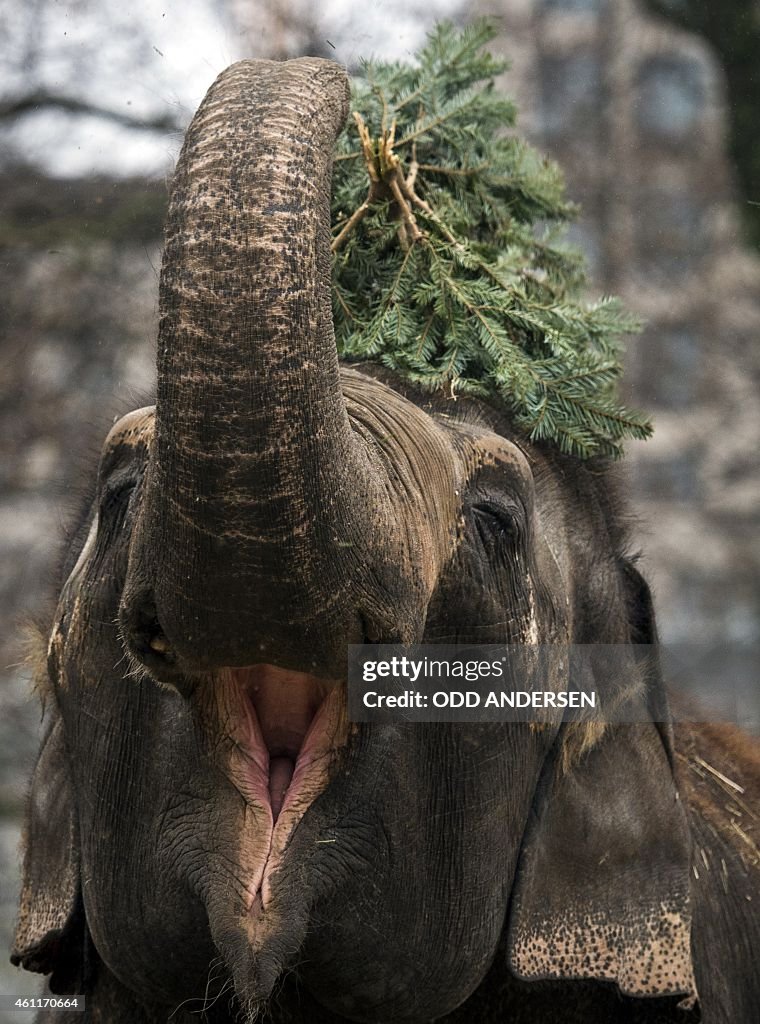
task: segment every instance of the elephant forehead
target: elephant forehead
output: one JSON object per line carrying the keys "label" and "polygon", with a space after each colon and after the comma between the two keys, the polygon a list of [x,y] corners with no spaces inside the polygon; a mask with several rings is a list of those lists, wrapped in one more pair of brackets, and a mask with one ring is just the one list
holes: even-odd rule
{"label": "elephant forehead", "polygon": [[467,468],[450,435],[435,419],[409,400],[378,380],[344,366],[341,380],[348,413],[354,432],[362,438],[382,467],[381,476],[395,496],[396,507],[405,512],[398,526],[406,530],[421,559],[421,565],[431,587],[451,553],[456,536],[456,525]]}
{"label": "elephant forehead", "polygon": [[456,477],[456,452],[447,434],[432,417],[414,403],[380,381],[344,366],[341,375],[341,382],[349,416],[355,429],[364,430],[372,436],[380,449],[392,457],[404,456],[410,460],[439,468],[453,482]]}

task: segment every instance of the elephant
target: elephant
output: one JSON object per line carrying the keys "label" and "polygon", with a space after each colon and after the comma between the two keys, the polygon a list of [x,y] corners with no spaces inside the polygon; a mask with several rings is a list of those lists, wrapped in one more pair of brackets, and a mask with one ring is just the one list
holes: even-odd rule
{"label": "elephant", "polygon": [[[42,1009],[37,1020],[129,1024],[183,1020],[305,1022],[692,1022],[750,1024],[760,1019],[760,891],[756,835],[760,763],[754,742],[730,726],[673,724],[661,668],[652,598],[632,551],[619,471],[604,459],[586,463],[519,432],[506,409],[482,399],[423,394],[381,365],[339,360],[331,314],[330,189],[333,146],[348,112],[347,74],[330,60],[302,58],[286,62],[242,61],[219,75],[188,129],[171,190],[161,277],[155,405],[128,413],[111,428],[103,447],[91,501],[74,527],[36,677],[45,704],[44,731],[27,811],[23,878],[13,963],[48,976],[49,993],[84,995],[85,1012]],[[346,649],[353,644],[629,644],[636,654],[626,696],[641,712],[635,723],[583,723],[557,715],[543,722],[357,724],[346,713]]]}

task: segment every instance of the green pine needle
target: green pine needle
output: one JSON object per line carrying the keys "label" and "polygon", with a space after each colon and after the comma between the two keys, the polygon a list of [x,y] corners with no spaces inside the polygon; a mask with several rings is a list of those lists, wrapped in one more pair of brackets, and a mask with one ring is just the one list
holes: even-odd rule
{"label": "green pine needle", "polygon": [[582,257],[561,244],[562,229],[577,211],[566,199],[560,168],[504,129],[515,124],[515,107],[495,91],[493,80],[506,66],[482,49],[496,34],[487,22],[481,21],[460,31],[447,22],[434,29],[414,64],[368,62],[352,88],[353,118],[338,139],[333,180],[334,319],[339,350],[344,359],[376,359],[425,391],[475,395],[505,405],[532,439],[554,442],[563,452],[584,458],[600,455],[620,457],[624,439],[650,437],[652,425],[644,415],[625,409],[617,398],[623,336],[640,330],[640,324],[611,297],[588,306],[579,296],[586,279]]}

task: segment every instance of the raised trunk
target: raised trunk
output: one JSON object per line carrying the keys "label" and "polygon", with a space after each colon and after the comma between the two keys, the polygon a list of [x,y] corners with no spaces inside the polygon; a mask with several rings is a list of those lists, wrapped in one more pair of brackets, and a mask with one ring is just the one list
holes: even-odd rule
{"label": "raised trunk", "polygon": [[172,190],[161,279],[156,431],[142,507],[142,521],[131,556],[125,617],[130,631],[156,632],[180,662],[201,667],[272,662],[332,673],[346,642],[361,640],[363,579],[369,574],[370,535],[386,498],[350,426],[341,389],[331,313],[330,196],[332,150],[348,109],[345,71],[329,61],[304,59],[282,63],[249,60],[230,67],[214,83],[188,130]]}

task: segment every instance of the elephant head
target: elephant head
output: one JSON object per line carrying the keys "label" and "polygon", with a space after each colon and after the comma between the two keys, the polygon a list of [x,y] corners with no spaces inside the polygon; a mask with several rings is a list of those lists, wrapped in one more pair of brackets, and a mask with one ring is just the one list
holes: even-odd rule
{"label": "elephant head", "polygon": [[432,1020],[450,1013],[477,989],[496,957],[522,979],[599,979],[636,998],[693,993],[689,946],[688,833],[676,792],[657,665],[642,659],[632,688],[652,720],[594,732],[556,720],[539,729],[526,724],[357,725],[345,721],[346,646],[366,642],[655,643],[654,623],[646,585],[627,556],[611,472],[527,443],[503,412],[478,401],[420,397],[378,366],[340,366],[331,323],[329,202],[332,149],[348,108],[344,71],[326,60],[237,63],[218,78],[189,128],[172,189],[160,290],[157,402],[118,421],[104,443],[94,499],[73,541],[49,642],[49,724],[33,786],[15,961],[52,975],[53,989],[87,988],[93,960],[141,998],[163,1008],[202,994],[213,962],[245,1009],[261,1005],[287,969],[333,1014],[359,1021]]}

